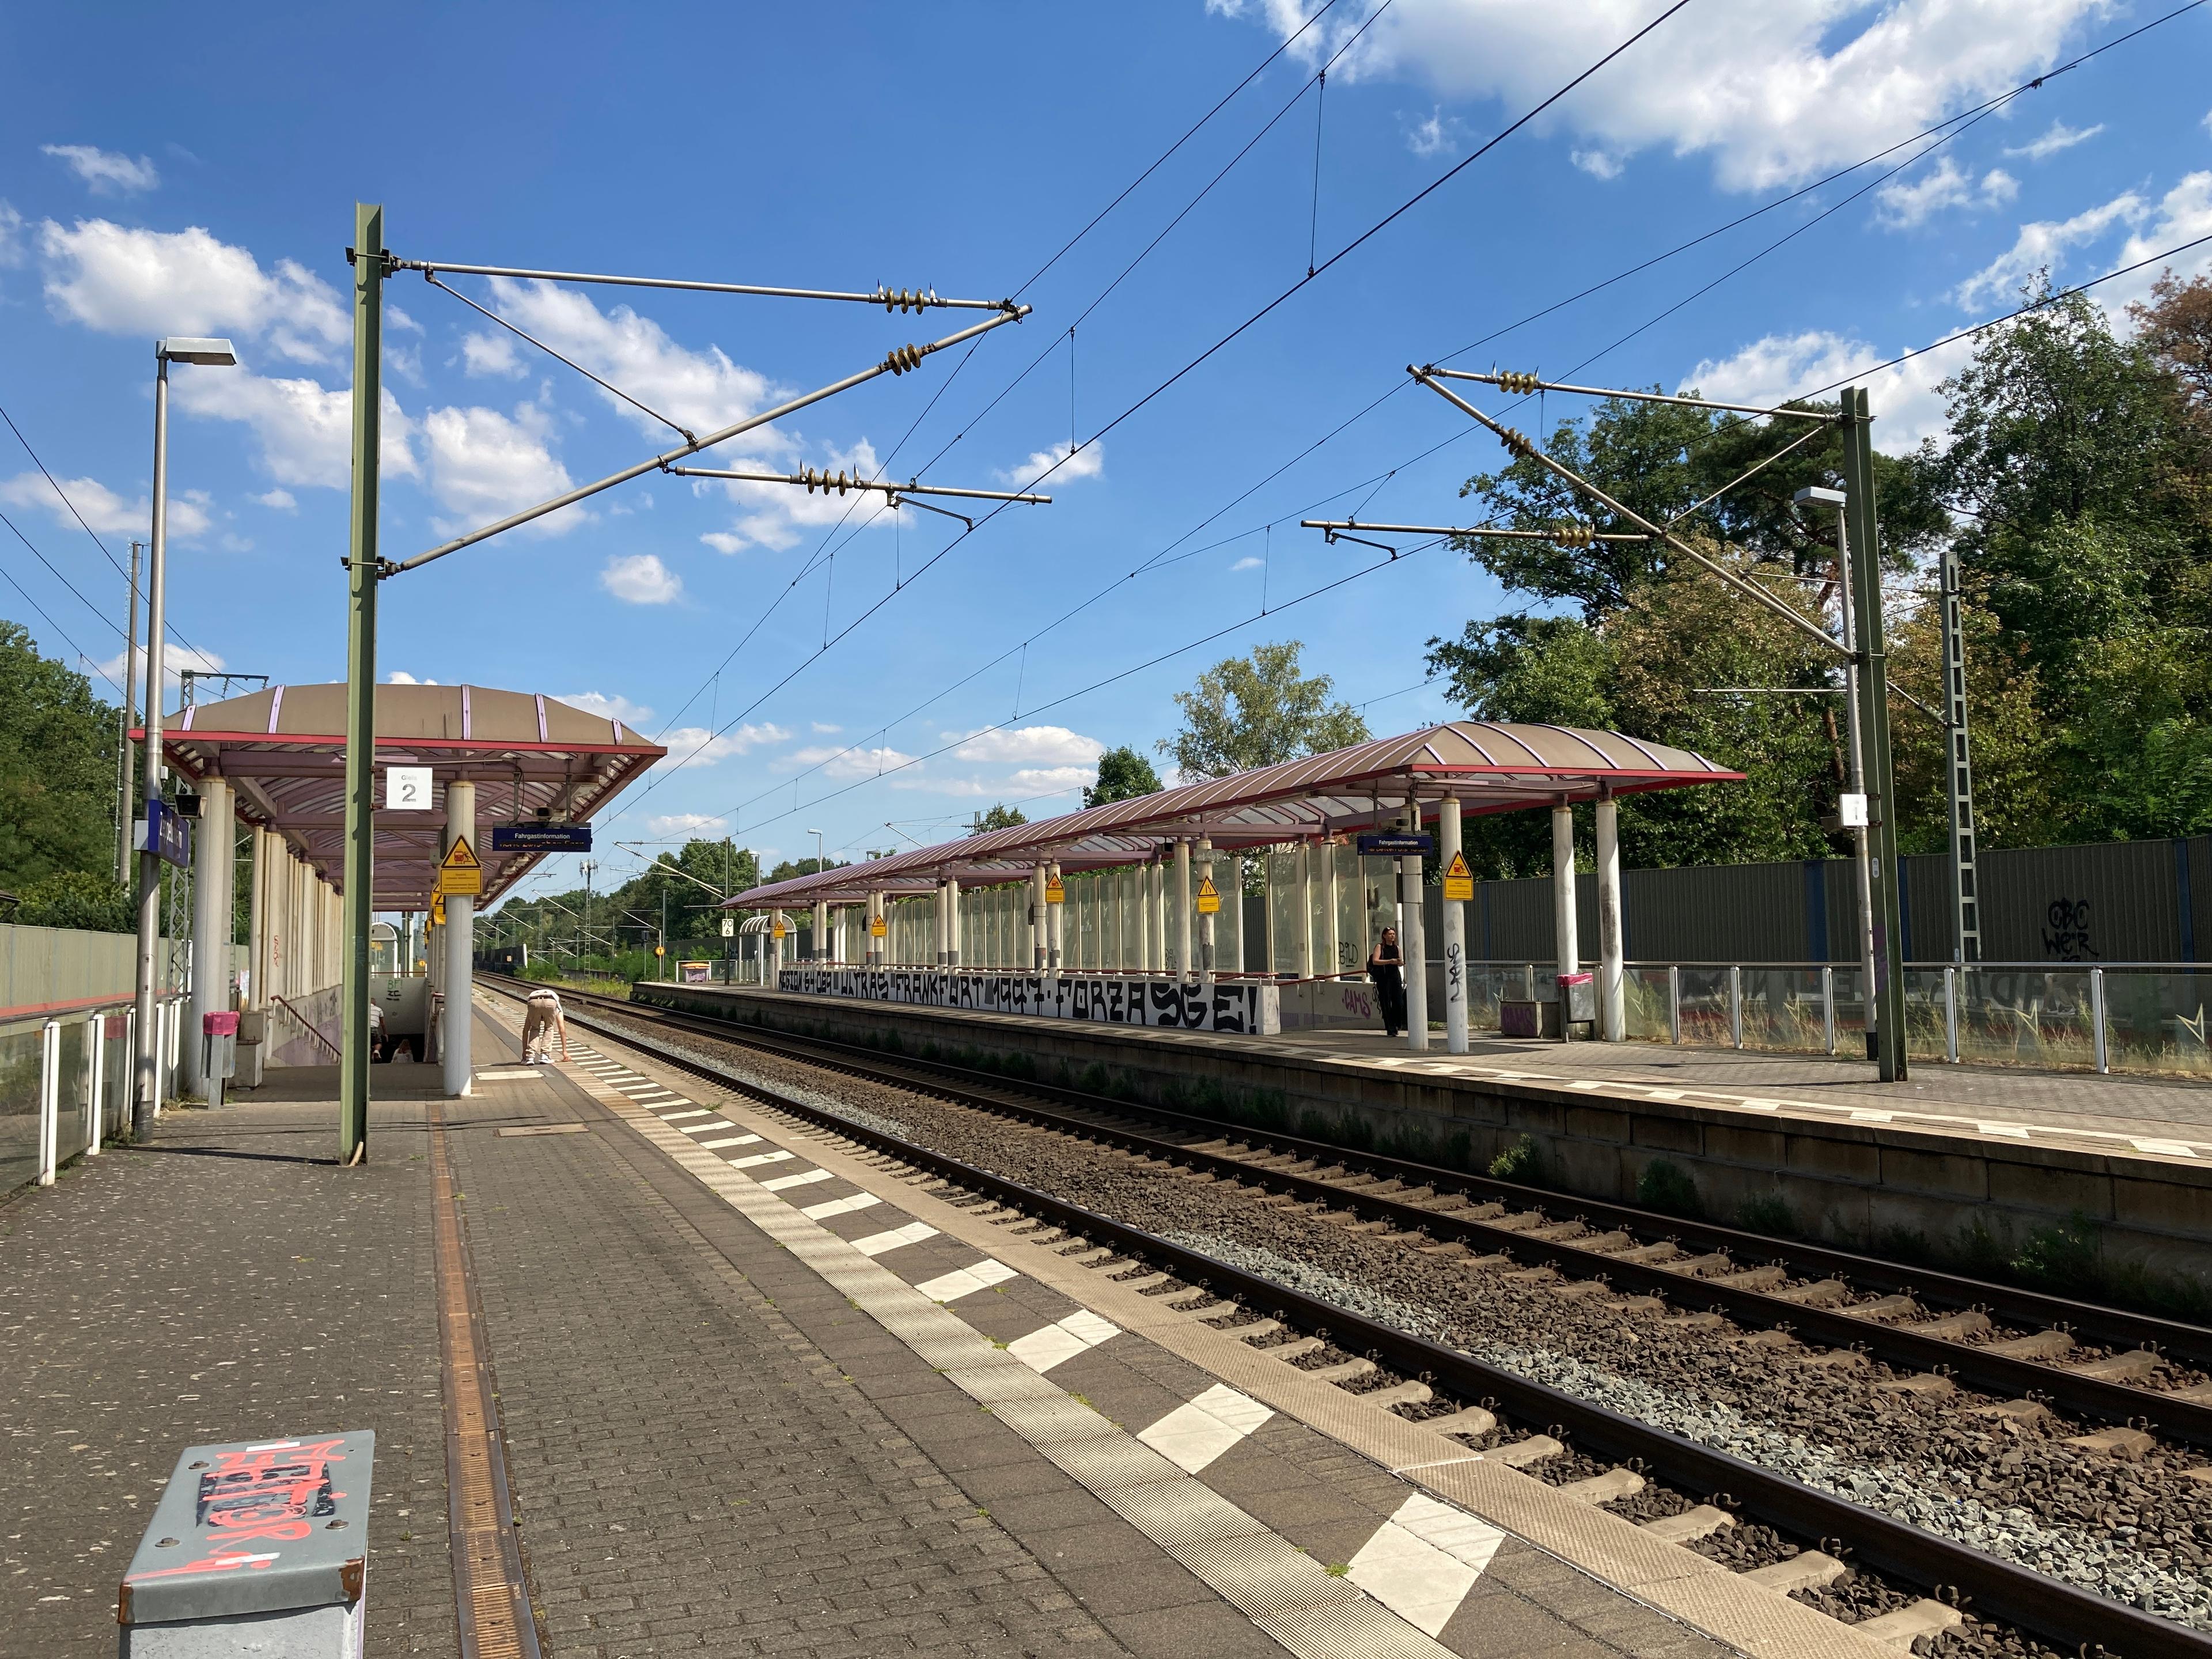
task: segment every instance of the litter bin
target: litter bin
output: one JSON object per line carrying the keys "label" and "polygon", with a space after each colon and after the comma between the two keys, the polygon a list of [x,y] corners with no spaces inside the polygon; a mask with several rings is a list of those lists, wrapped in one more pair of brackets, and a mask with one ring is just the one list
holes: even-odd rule
{"label": "litter bin", "polygon": [[240,1018],[237,1012],[215,1012],[203,1017],[203,1071],[207,1081],[207,1104],[211,1110],[223,1106],[224,1081],[234,1073],[234,1045]]}
{"label": "litter bin", "polygon": [[180,1456],[121,1585],[118,1603],[120,1659],[206,1659],[209,1656],[263,1653],[293,1659],[359,1659],[363,1647],[367,1541],[374,1440],[371,1431],[189,1448]]}

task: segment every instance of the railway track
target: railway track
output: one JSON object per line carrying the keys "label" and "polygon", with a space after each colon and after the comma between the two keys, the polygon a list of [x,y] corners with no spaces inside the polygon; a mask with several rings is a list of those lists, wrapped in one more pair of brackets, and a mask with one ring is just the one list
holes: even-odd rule
{"label": "railway track", "polygon": [[[2212,1333],[1945,1276],[1923,1274],[1911,1291],[1892,1264],[1550,1193],[1277,1134],[1057,1089],[585,994],[568,998],[617,1023],[578,1022],[829,1131],[1223,1297],[1273,1313],[1274,1325],[1334,1334],[1329,1352],[1362,1357],[1339,1368],[1353,1374],[1381,1364],[1415,1383],[1399,1387],[1407,1401],[1426,1399],[1430,1384],[1479,1406],[1459,1417],[1495,1421],[1488,1407],[1549,1431],[1490,1455],[1533,1463],[1559,1450],[1558,1436],[1689,1494],[1723,1494],[1743,1517],[1851,1557],[1857,1565],[2072,1651],[2212,1656],[2212,1638],[1694,1442],[1124,1222],[722,1067],[669,1037],[696,1037],[1000,1115],[1119,1151],[1432,1252],[1450,1250],[1520,1277],[1555,1273],[1794,1340],[1800,1335],[1911,1370],[1911,1392],[1948,1394],[1953,1375],[1981,1391],[2017,1396],[2005,1410],[2035,1413],[2042,1401],[2112,1425],[2110,1449],[2124,1456],[2146,1419],[2173,1439],[2212,1441],[2212,1411],[2125,1380],[2156,1375],[2163,1340],[2176,1354],[2212,1351]],[[2067,1328],[2147,1356],[2103,1376],[1966,1342],[1994,1317],[2021,1323],[2025,1315],[2073,1341]],[[1944,1335],[1881,1322],[1970,1296],[1982,1302],[1934,1321]],[[2064,1351],[2047,1337],[2034,1347],[2054,1358]],[[1815,1574],[1829,1555],[1808,1551]]]}

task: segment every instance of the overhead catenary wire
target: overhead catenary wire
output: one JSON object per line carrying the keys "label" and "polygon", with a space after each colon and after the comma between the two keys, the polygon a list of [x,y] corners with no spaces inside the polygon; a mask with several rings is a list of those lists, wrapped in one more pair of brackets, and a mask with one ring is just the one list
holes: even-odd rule
{"label": "overhead catenary wire", "polygon": [[[1297,279],[1101,426],[1085,443],[1094,443],[1138,414],[1311,283],[1536,118],[1683,9],[1690,0],[1674,0],[1673,3],[1349,241],[1315,268],[1313,272]],[[827,646],[789,671],[747,706],[748,714],[830,649]],[[915,572],[917,578],[975,532],[972,529],[955,538]],[[1025,483],[1031,487],[1044,482],[1073,458],[1068,454],[1057,459]],[[890,599],[886,594],[836,637],[841,640]],[[975,529],[992,522],[1006,507],[1002,504],[981,517]],[[640,800],[658,784],[649,784]]]}

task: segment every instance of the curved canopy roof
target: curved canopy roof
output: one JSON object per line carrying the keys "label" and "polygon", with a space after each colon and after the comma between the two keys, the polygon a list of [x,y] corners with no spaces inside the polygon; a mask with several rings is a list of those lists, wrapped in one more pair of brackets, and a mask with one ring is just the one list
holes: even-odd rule
{"label": "curved canopy roof", "polygon": [[[544,854],[493,851],[489,825],[532,822],[542,807],[557,822],[584,823],[666,750],[614,720],[538,695],[470,686],[386,684],[376,687],[376,765],[428,767],[433,771],[433,811],[392,811],[380,804],[374,816],[375,908],[418,911],[428,908],[444,823],[442,785],[454,780],[475,782],[485,905],[502,894]],[[343,888],[347,686],[334,683],[268,688],[246,696],[188,707],[167,718],[162,743],[171,765],[192,780],[218,775],[236,787],[240,817],[276,830],[331,886]]]}
{"label": "curved canopy roof", "polygon": [[752,889],[726,902],[736,908],[793,908],[821,901],[854,902],[872,891],[922,893],[946,878],[981,885],[1026,879],[1034,866],[1049,859],[1071,870],[1147,862],[1177,838],[1205,836],[1223,850],[1271,845],[1369,828],[1401,817],[1409,799],[1420,801],[1427,817],[1437,802],[1456,797],[1469,813],[1498,812],[1744,778],[1695,753],[1612,732],[1551,726],[1460,721],[1216,779]]}

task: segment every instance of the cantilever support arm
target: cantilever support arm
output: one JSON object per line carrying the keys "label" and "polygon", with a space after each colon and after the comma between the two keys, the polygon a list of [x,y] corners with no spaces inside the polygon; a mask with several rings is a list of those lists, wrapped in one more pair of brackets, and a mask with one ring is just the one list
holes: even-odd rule
{"label": "cantilever support arm", "polygon": [[1668,530],[1641,516],[1439,383],[1434,371],[1407,365],[1407,373],[1499,437],[1511,452],[1528,456],[1569,485],[1666,544],[1673,551],[1698,565],[1735,591],[1777,615],[1839,659],[1856,661],[1856,654],[1785,604],[1693,548]]}
{"label": "cantilever support arm", "polygon": [[1030,307],[1022,307],[1005,312],[927,345],[898,348],[877,365],[711,433],[394,564],[385,566],[379,574],[387,576],[410,570],[645,474],[669,467],[671,464],[883,375],[908,372],[927,356],[960,343],[1027,314]]}

